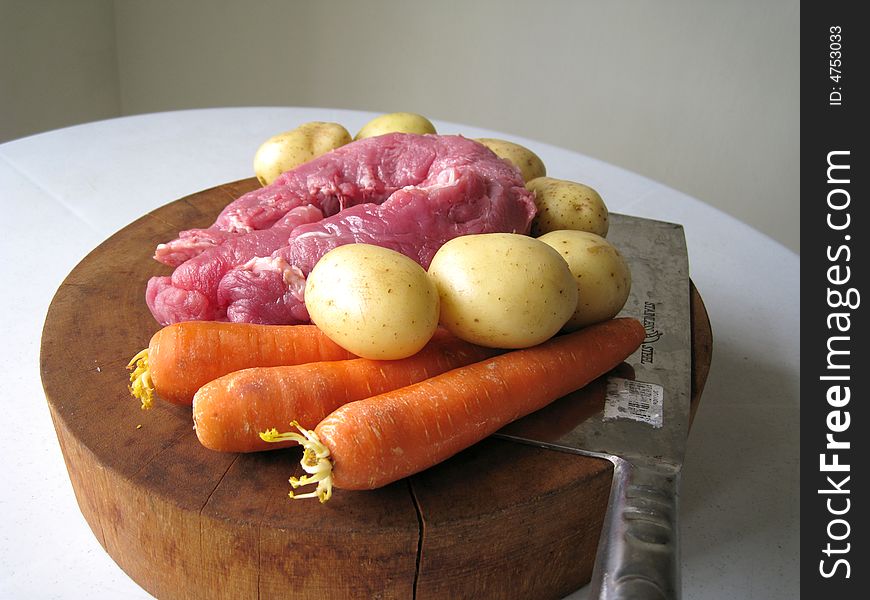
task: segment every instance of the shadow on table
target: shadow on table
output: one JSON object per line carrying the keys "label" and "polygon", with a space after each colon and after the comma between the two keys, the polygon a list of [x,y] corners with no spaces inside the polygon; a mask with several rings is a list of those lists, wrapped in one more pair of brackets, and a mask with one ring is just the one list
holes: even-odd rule
{"label": "shadow on table", "polygon": [[[749,357],[738,347],[728,345],[728,340],[717,340],[711,370],[689,438],[682,480],[681,506],[682,524],[685,533],[696,527],[703,529],[683,536],[702,546],[683,549],[686,554],[703,551],[710,546],[734,542],[742,546],[749,539],[761,538],[771,551],[782,553],[784,544],[797,537],[799,513],[799,382],[764,357]],[[797,547],[785,551],[797,554]]]}

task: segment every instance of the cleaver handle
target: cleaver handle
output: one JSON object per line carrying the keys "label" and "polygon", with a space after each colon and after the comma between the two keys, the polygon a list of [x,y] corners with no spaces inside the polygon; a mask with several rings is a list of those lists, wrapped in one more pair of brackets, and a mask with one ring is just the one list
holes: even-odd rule
{"label": "cleaver handle", "polygon": [[679,553],[677,518],[677,504],[680,469],[674,466],[646,460],[630,460],[609,456],[615,467],[610,498],[601,535],[591,585],[591,597],[606,600],[677,600],[680,596]]}

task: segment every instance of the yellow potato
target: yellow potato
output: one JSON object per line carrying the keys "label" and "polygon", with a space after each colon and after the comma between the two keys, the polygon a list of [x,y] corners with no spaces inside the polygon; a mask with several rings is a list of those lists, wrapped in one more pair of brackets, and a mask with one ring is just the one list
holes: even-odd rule
{"label": "yellow potato", "polygon": [[378,116],[364,125],[353,139],[357,140],[392,133],[431,134],[435,134],[436,130],[433,124],[425,117],[416,113],[402,112],[396,112]]}
{"label": "yellow potato", "polygon": [[543,162],[535,153],[521,145],[504,140],[492,138],[478,138],[476,140],[490,149],[499,157],[507,160],[516,166],[520,171],[523,177],[524,181],[528,182],[532,179],[546,175],[546,169]]}
{"label": "yellow potato", "polygon": [[435,282],[441,301],[441,323],[457,337],[476,344],[499,348],[520,348],[532,346],[547,340],[558,332],[577,307],[577,290],[566,262],[548,245],[526,235],[503,233],[490,233],[462,236],[449,241],[438,250],[429,267],[429,274]]}
{"label": "yellow potato", "polygon": [[565,230],[575,230],[591,232],[606,238],[609,227],[609,212],[601,197],[595,189],[580,183],[548,177],[539,177],[527,182],[526,187],[535,194],[535,201],[538,211],[532,223],[531,234],[537,237],[552,231]]}
{"label": "yellow potato", "polygon": [[559,252],[567,263],[576,284],[578,295],[576,309],[565,325],[565,330],[570,331],[612,318],[622,310],[628,298],[631,286],[631,275],[629,267],[623,257],[615,247],[602,237],[593,233],[574,230],[551,231],[537,239],[551,246]]}
{"label": "yellow potato", "polygon": [[325,254],[317,263],[307,278],[304,297],[306,307],[312,320],[330,339],[356,355],[372,359],[398,359],[410,356],[421,350],[432,337],[438,325],[439,311],[439,298],[434,283],[419,264],[398,252],[378,246],[357,243],[340,246]]}
{"label": "yellow potato", "polygon": [[258,148],[254,158],[254,170],[258,180],[264,186],[273,182],[280,174],[352,141],[349,133],[341,124],[328,122],[309,122],[289,131],[278,134],[268,139]]}

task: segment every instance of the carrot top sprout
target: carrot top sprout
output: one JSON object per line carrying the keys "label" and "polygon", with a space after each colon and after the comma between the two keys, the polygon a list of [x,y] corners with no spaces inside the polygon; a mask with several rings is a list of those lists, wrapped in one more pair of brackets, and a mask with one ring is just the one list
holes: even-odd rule
{"label": "carrot top sprout", "polygon": [[130,385],[128,386],[131,394],[142,402],[141,408],[144,410],[150,409],[153,404],[154,392],[154,387],[148,365],[148,349],[146,348],[135,355],[127,365],[127,369],[132,371],[130,375]]}
{"label": "carrot top sprout", "polygon": [[301,464],[304,471],[308,474],[299,478],[291,477],[289,481],[293,489],[303,486],[316,483],[317,487],[314,491],[297,495],[291,490],[288,496],[293,499],[300,499],[317,497],[322,504],[330,499],[332,494],[332,463],[329,457],[331,452],[320,440],[315,432],[301,427],[298,422],[294,420],[290,424],[301,432],[286,432],[280,433],[274,428],[260,433],[260,438],[267,442],[295,441],[303,447],[303,453]]}

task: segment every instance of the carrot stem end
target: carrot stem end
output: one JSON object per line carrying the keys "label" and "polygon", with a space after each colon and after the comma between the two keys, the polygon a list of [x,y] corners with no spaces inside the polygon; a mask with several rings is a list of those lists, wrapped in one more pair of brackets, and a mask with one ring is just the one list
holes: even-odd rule
{"label": "carrot stem end", "polygon": [[301,461],[302,468],[307,474],[300,477],[291,477],[289,481],[293,489],[312,484],[317,484],[315,490],[297,495],[292,489],[288,495],[292,499],[318,498],[320,502],[324,503],[330,499],[332,494],[332,464],[329,450],[320,440],[315,432],[301,427],[296,420],[290,423],[300,432],[279,432],[274,428],[260,433],[260,438],[267,442],[295,441],[303,447],[303,455]]}
{"label": "carrot stem end", "polygon": [[153,405],[154,387],[149,368],[148,359],[148,349],[146,348],[135,355],[127,365],[127,369],[131,371],[130,378],[130,384],[128,388],[132,396],[140,400],[142,410],[149,410]]}

